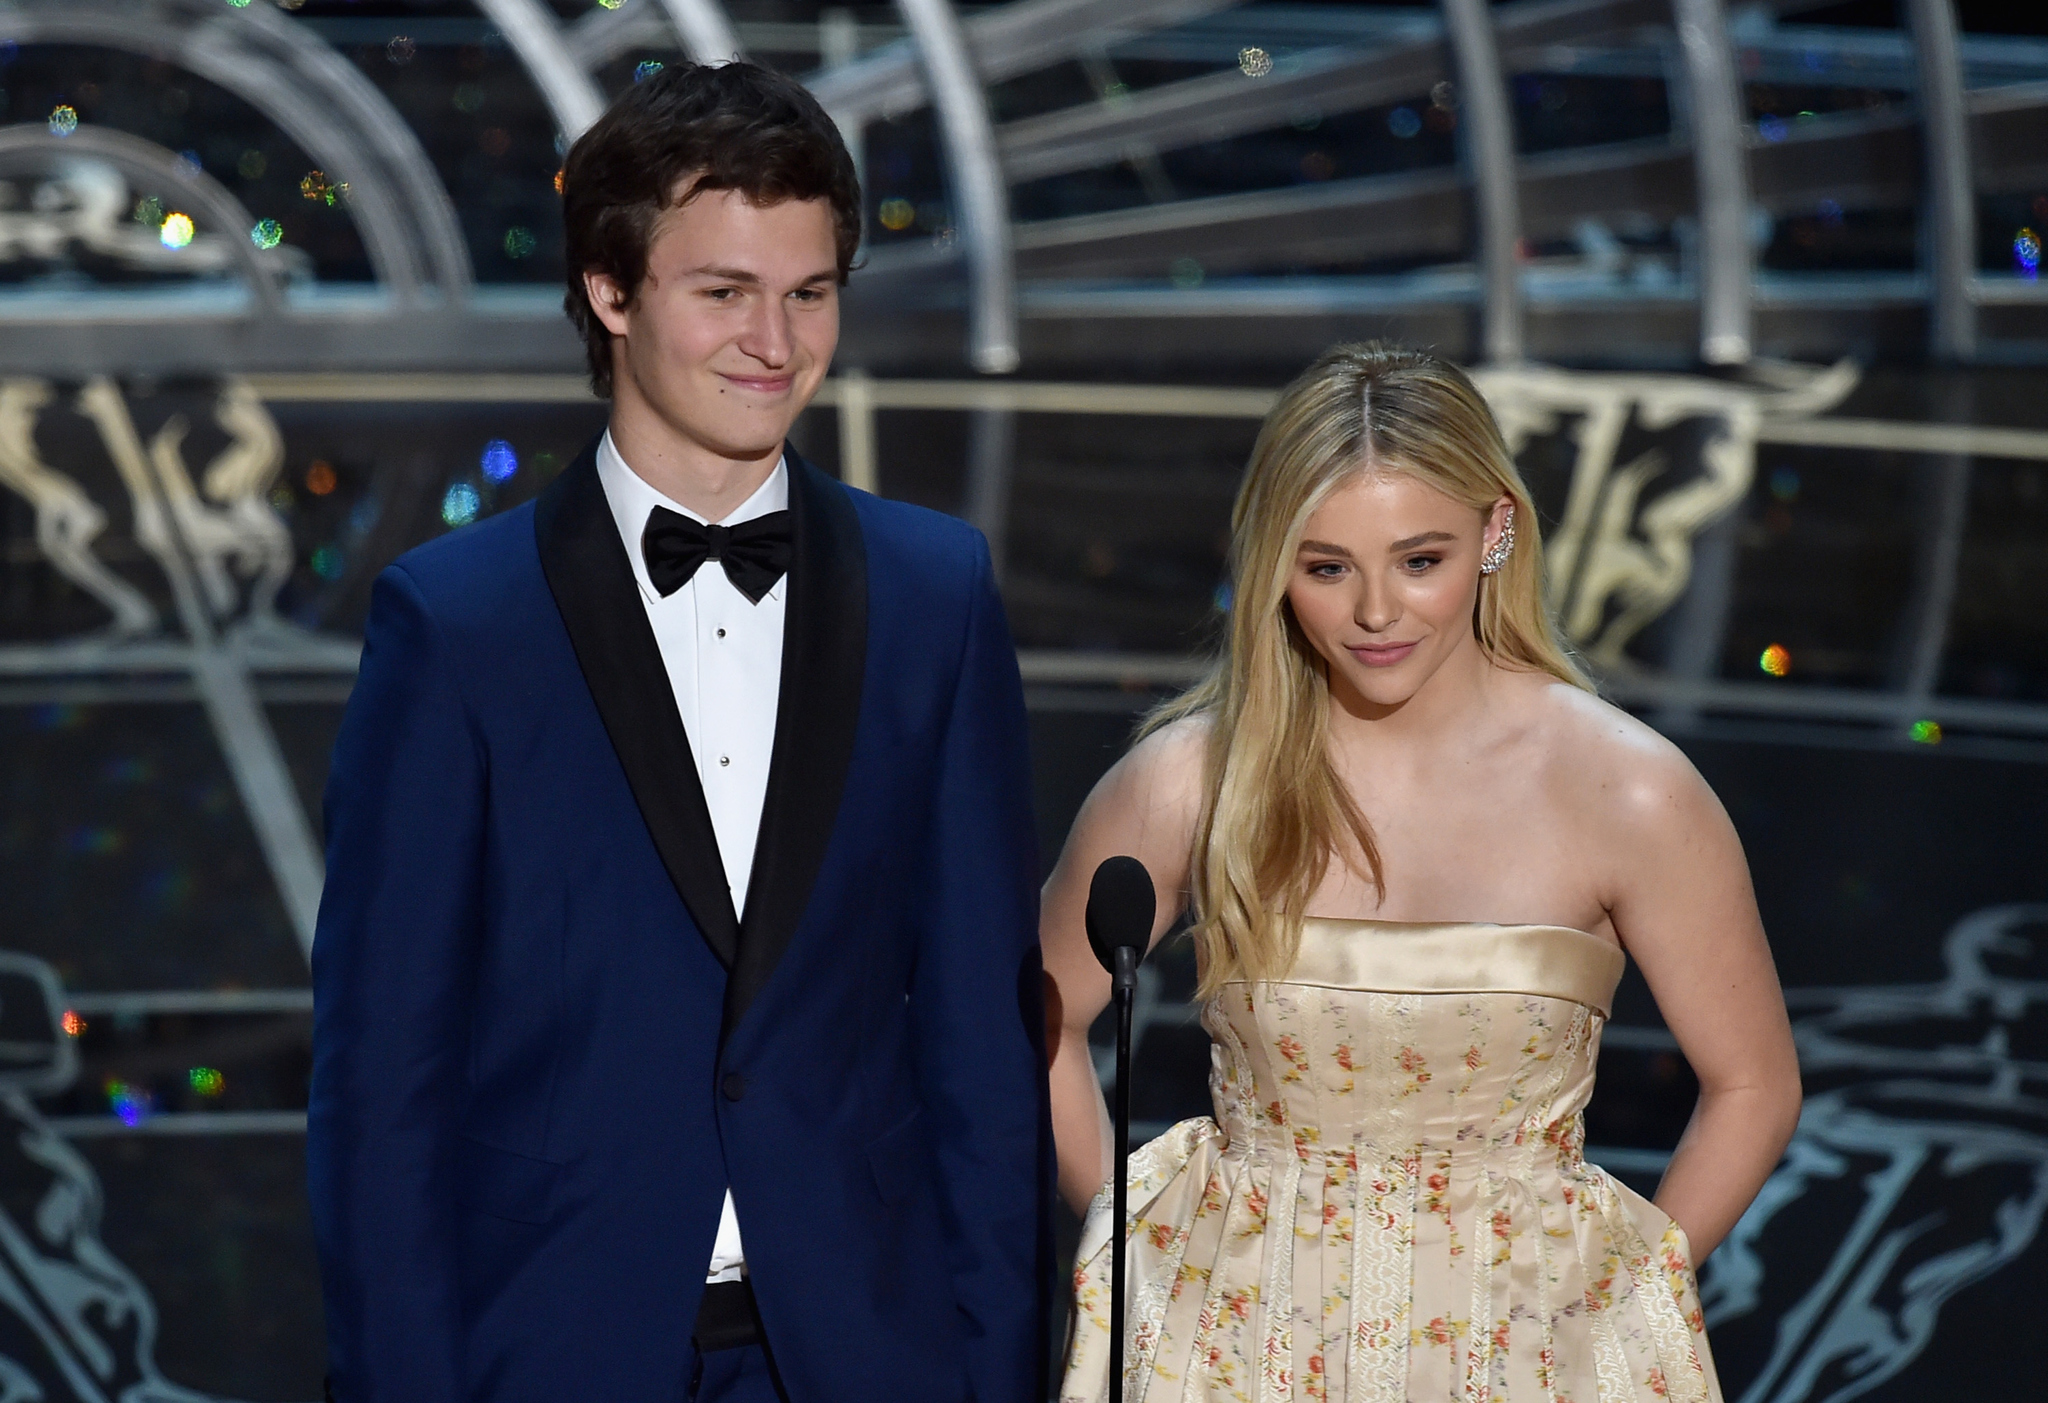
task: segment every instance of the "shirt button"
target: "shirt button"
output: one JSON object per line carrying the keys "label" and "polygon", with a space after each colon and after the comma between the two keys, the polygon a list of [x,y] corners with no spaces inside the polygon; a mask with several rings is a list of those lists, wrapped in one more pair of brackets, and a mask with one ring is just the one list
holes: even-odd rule
{"label": "shirt button", "polygon": [[721,756],[719,762],[722,768],[730,765],[730,756]]}
{"label": "shirt button", "polygon": [[729,1072],[722,1079],[721,1090],[727,1100],[737,1102],[743,1098],[745,1091],[745,1079],[739,1072]]}

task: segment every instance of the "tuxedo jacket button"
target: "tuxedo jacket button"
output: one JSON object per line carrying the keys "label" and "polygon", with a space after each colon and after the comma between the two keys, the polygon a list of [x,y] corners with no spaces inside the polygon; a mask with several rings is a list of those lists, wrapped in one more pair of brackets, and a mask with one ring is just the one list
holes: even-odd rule
{"label": "tuxedo jacket button", "polygon": [[723,1094],[728,1100],[736,1102],[742,1099],[745,1092],[745,1079],[739,1072],[731,1072],[726,1074],[722,1080],[721,1087]]}

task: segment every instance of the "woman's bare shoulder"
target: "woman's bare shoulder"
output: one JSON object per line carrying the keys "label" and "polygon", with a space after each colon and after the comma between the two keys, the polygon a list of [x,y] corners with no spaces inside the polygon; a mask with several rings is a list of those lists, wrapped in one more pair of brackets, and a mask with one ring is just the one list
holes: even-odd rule
{"label": "woman's bare shoulder", "polygon": [[1719,802],[1684,752],[1654,728],[1594,694],[1558,681],[1536,689],[1531,699],[1530,741],[1537,747],[1546,784],[1564,803],[1605,827],[1668,834],[1708,816],[1721,817]]}
{"label": "woman's bare shoulder", "polygon": [[1097,792],[1114,792],[1122,801],[1151,812],[1186,814],[1190,823],[1200,807],[1207,752],[1214,723],[1204,712],[1178,718],[1142,736],[1105,777]]}

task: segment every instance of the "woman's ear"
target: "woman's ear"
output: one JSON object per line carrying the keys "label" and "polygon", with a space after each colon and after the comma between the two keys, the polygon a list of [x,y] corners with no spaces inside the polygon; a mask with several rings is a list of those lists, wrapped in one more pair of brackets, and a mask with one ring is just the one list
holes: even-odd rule
{"label": "woman's ear", "polygon": [[1488,510],[1482,533],[1482,554],[1493,551],[1512,516],[1514,509],[1513,499],[1504,494],[1497,498]]}

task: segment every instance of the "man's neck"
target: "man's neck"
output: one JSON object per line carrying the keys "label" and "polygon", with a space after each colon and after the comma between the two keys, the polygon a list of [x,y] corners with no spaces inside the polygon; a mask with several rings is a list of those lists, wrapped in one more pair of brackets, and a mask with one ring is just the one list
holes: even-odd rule
{"label": "man's neck", "polygon": [[615,406],[609,429],[615,449],[628,468],[659,492],[711,523],[721,522],[756,493],[781,461],[782,449],[779,443],[760,457],[733,457],[713,450],[680,433],[643,409],[638,414],[622,403]]}

